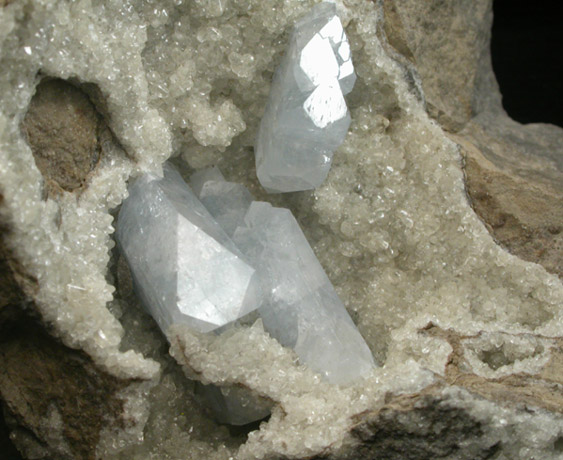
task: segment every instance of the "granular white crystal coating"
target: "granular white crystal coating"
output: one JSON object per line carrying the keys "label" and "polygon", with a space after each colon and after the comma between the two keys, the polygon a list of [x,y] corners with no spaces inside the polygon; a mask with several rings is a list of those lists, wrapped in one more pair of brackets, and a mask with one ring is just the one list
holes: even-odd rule
{"label": "granular white crystal coating", "polygon": [[351,60],[350,47],[340,20],[336,15],[334,3],[321,3],[295,25],[288,50],[275,75],[266,109],[259,128],[255,147],[257,175],[264,188],[271,192],[289,192],[316,188],[324,181],[330,168],[333,152],[344,140],[351,121],[344,97],[353,87],[356,78]]}
{"label": "granular white crystal coating", "polygon": [[240,250],[246,255],[258,272],[265,298],[259,312],[266,330],[283,345],[295,349],[301,361],[333,383],[349,383],[366,374],[374,367],[372,354],[347,312],[290,210],[272,207],[269,203],[254,201],[244,186],[224,181],[219,171],[215,168],[201,171],[191,177],[201,200],[215,219],[231,231],[233,240]]}
{"label": "granular white crystal coating", "polygon": [[163,179],[148,173],[138,179],[130,189],[130,196],[123,204],[118,218],[117,238],[130,266],[137,291],[144,305],[157,322],[165,333],[171,324],[186,324],[197,331],[207,332],[229,323],[257,308],[260,296],[254,269],[247,263],[232,242],[199,201],[177,172],[166,166]]}

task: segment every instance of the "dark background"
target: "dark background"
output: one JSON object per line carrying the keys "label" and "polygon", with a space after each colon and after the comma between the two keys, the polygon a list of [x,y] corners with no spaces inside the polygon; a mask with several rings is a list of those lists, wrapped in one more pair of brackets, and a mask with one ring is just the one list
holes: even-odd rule
{"label": "dark background", "polygon": [[533,0],[527,1],[505,0],[495,0],[493,4],[494,17],[491,46],[493,66],[503,97],[503,107],[512,118],[522,123],[543,122],[563,126],[563,15],[560,11],[563,7],[563,1],[553,1]]}

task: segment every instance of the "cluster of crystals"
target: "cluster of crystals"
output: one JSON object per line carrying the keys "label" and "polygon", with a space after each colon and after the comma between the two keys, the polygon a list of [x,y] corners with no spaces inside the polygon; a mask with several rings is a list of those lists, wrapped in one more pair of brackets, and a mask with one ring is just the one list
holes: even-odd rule
{"label": "cluster of crystals", "polygon": [[[197,197],[172,167],[166,163],[162,179],[149,173],[141,177],[131,186],[129,198],[123,202],[118,219],[117,238],[130,267],[137,293],[143,304],[165,334],[172,324],[185,324],[198,332],[210,332],[243,317],[258,308],[266,331],[283,345],[294,349],[301,360],[331,383],[349,383],[367,374],[375,365],[371,352],[344,307],[291,212],[264,202],[254,201],[250,193],[240,184],[226,182],[218,168],[203,170],[193,176],[192,183]],[[220,419],[235,424],[242,424],[264,417],[267,408],[259,407],[255,410],[242,400],[253,400],[250,395],[223,391],[212,387],[203,387],[203,393]]]}
{"label": "cluster of crystals", "polygon": [[331,3],[320,3],[308,14],[296,23],[290,42],[289,48],[276,72],[263,118],[262,118],[255,145],[257,175],[264,188],[270,192],[287,192],[314,189],[326,179],[335,149],[343,142],[351,122],[344,96],[352,90],[356,79],[351,58],[350,46],[340,20],[336,14],[335,5]]}
{"label": "cluster of crystals", "polygon": [[284,345],[294,349],[302,361],[326,378],[330,383],[349,383],[368,373],[375,365],[369,349],[347,312],[294,217],[288,209],[274,207],[268,203],[253,200],[249,192],[241,185],[225,181],[218,169],[214,168],[197,172],[192,179],[195,192],[210,213],[231,237],[236,245],[256,269],[261,282],[264,298],[259,310],[266,331]]}
{"label": "cluster of crystals", "polygon": [[[116,282],[123,296],[113,295],[111,254],[113,225],[111,212],[126,194],[125,182],[133,168],[159,164],[175,150],[194,170],[220,163],[222,170],[248,184],[254,180],[252,146],[270,87],[273,58],[284,51],[283,33],[316,2],[312,0],[218,0],[133,2],[35,2],[9,1],[0,13],[0,180],[3,196],[2,209],[10,218],[11,243],[27,269],[40,283],[36,306],[66,344],[80,348],[111,373],[135,382],[157,374],[156,358],[162,367],[162,378],[152,392],[130,390],[124,407],[127,431],[137,419],[140,442],[113,456],[129,442],[113,429],[104,430],[107,444],[98,448],[101,458],[202,458],[218,460],[236,456],[241,458],[308,457],[341,445],[353,415],[376,408],[386,393],[414,393],[428,384],[426,368],[440,375],[451,351],[446,341],[420,335],[419,330],[432,320],[470,337],[482,330],[523,330],[549,336],[561,335],[563,291],[559,280],[539,266],[516,259],[495,244],[467,202],[457,148],[430,119],[413,91],[412,76],[389,52],[380,33],[384,18],[381,2],[340,1],[356,68],[363,84],[354,90],[356,101],[351,129],[327,180],[309,196],[279,195],[270,199],[297,212],[309,241],[345,303],[354,305],[354,318],[378,360],[386,365],[361,389],[362,410],[335,396],[346,390],[333,387],[322,391],[309,380],[297,383],[287,376],[298,372],[289,359],[280,367],[267,366],[278,357],[265,344],[241,340],[252,332],[246,328],[229,343],[223,334],[214,338],[213,349],[225,351],[216,361],[208,363],[209,352],[189,355],[210,373],[209,381],[224,382],[236,371],[241,386],[251,386],[259,380],[261,393],[278,402],[285,393],[284,415],[250,434],[243,450],[249,455],[239,455],[227,430],[205,418],[191,398],[192,387],[177,366],[171,366],[163,336],[154,333],[149,318],[130,306],[128,282]],[[18,126],[35,91],[38,73],[99,86],[111,125],[119,141],[102,159],[79,198],[69,194],[45,199],[43,181]],[[547,412],[525,414],[476,401],[471,412],[481,420],[503,420],[488,425],[492,432],[479,443],[485,451],[499,439],[513,439],[502,447],[507,458],[553,457],[558,455],[559,420]],[[332,423],[333,414],[347,414],[344,423]],[[461,394],[459,404],[471,405]],[[145,428],[143,416],[152,412]]]}
{"label": "cluster of crystals", "polygon": [[130,267],[139,297],[165,334],[172,324],[186,324],[196,331],[209,332],[243,317],[258,308],[266,330],[283,345],[294,349],[302,361],[333,383],[349,383],[368,373],[375,366],[371,352],[353,323],[290,210],[273,207],[268,203],[255,201],[243,185],[226,182],[218,169],[208,169],[195,174],[192,183],[197,197],[172,167],[165,164],[163,179],[148,173],[138,179],[131,188],[129,198],[125,200],[119,214],[117,238]]}

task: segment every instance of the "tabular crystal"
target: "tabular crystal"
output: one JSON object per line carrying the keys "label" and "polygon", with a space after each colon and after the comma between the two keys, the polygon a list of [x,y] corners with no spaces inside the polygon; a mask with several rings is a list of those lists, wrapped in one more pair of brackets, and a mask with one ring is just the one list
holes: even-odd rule
{"label": "tabular crystal", "polygon": [[169,166],[165,166],[163,179],[148,173],[141,177],[130,187],[128,199],[124,201],[118,217],[117,239],[130,267],[135,284],[135,288],[144,305],[165,333],[171,324],[186,324],[197,331],[208,332],[240,318],[258,307],[261,300],[259,284],[255,271],[219,225],[204,207],[178,173]]}
{"label": "tabular crystal", "polygon": [[271,192],[287,192],[312,189],[318,186],[325,180],[330,168],[333,153],[346,136],[351,120],[344,98],[352,89],[356,80],[348,41],[333,3],[321,3],[314,7],[309,14],[296,23],[287,52],[275,74],[268,102],[258,132],[255,147],[257,176],[265,189]]}
{"label": "tabular crystal", "polygon": [[[368,373],[375,366],[371,352],[348,314],[295,219],[288,209],[276,208],[265,202],[238,200],[235,206],[229,210],[239,216],[235,219],[241,223],[231,236],[237,246],[257,270],[265,298],[258,312],[262,318],[265,329],[284,346],[293,348],[304,363],[333,383],[349,383]],[[226,182],[214,171],[200,173],[197,179],[201,184],[198,188],[203,195],[204,189],[213,206],[208,209],[219,223],[225,220],[224,207],[216,205],[222,201],[229,202],[231,186],[243,186]],[[228,226],[233,226],[229,217]],[[239,219],[244,214],[244,220]]]}

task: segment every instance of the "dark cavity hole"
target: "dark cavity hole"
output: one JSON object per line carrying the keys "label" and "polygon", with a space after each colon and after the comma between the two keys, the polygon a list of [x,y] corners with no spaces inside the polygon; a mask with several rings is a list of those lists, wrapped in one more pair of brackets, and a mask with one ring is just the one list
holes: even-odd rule
{"label": "dark cavity hole", "polygon": [[560,103],[563,92],[563,60],[559,52],[563,46],[563,30],[559,8],[559,2],[518,2],[507,0],[495,0],[493,4],[494,17],[491,48],[493,68],[503,96],[503,106],[507,113],[518,122],[525,123],[543,122],[563,126],[563,107]]}
{"label": "dark cavity hole", "polygon": [[4,417],[4,411],[0,403],[0,451],[3,455],[1,458],[5,460],[22,460],[23,458],[13,444],[9,436],[10,431],[6,425]]}
{"label": "dark cavity hole", "polygon": [[496,370],[503,366],[514,364],[514,360],[510,359],[505,355],[502,347],[496,347],[489,350],[485,350],[480,353],[479,358],[493,370]]}

